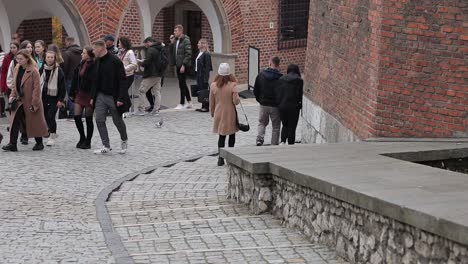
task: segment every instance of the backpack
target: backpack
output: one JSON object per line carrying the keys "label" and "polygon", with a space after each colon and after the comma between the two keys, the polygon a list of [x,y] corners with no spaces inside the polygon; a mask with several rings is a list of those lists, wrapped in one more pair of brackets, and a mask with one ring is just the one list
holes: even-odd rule
{"label": "backpack", "polygon": [[158,54],[157,58],[155,62],[155,66],[156,70],[160,73],[164,73],[166,70],[168,66],[169,62],[165,48],[166,47],[161,47],[163,48],[158,49]]}

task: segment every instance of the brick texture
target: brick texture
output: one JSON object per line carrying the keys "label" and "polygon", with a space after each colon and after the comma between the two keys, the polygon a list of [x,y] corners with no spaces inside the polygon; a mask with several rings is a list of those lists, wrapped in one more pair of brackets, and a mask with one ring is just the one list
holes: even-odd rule
{"label": "brick texture", "polygon": [[125,11],[123,21],[122,19],[121,27],[119,33],[119,37],[125,36],[131,39],[134,45],[140,45],[142,41],[142,25],[139,12],[139,8],[137,4],[136,0],[132,0],[127,10]]}
{"label": "brick texture", "polygon": [[22,40],[29,40],[34,43],[37,40],[43,40],[47,43],[52,43],[52,18],[44,18],[42,19],[24,20],[19,26],[16,32],[20,35]]}

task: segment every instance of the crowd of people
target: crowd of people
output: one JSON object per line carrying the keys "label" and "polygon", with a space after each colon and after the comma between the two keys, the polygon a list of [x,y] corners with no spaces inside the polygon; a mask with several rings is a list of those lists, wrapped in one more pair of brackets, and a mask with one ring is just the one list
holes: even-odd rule
{"label": "crowd of people", "polygon": [[[73,118],[79,135],[77,149],[90,149],[93,135],[95,122],[103,146],[93,152],[97,154],[109,154],[112,150],[105,120],[109,114],[120,135],[121,143],[118,153],[125,154],[128,146],[128,134],[122,114],[130,110],[132,103],[129,92],[137,72],[140,68],[144,75],[139,89],[138,106],[134,115],[144,115],[149,112],[158,116],[161,106],[161,89],[166,71],[169,64],[174,66],[180,89],[180,102],[174,109],[188,109],[193,108],[190,91],[187,84],[187,75],[191,66],[195,70],[198,94],[202,95],[200,112],[210,112],[213,119],[213,132],[219,135],[218,148],[224,148],[227,137],[229,147],[234,147],[239,125],[236,107],[240,102],[236,77],[231,73],[230,64],[221,63],[214,81],[209,84],[210,74],[213,68],[207,39],[199,39],[198,46],[199,53],[192,62],[192,47],[190,39],[184,32],[183,26],[176,25],[167,45],[149,36],[143,42],[146,49],[144,59],[138,59],[132,48],[132,40],[123,36],[118,39],[118,47],[113,44],[117,41],[111,34],[82,48],[76,44],[73,37],[66,38],[63,51],[55,44],[48,45],[42,40],[18,42],[16,36],[10,44],[9,52],[5,53],[0,49],[1,78],[0,83],[0,118],[6,118],[6,111],[10,111],[10,142],[1,148],[5,151],[17,151],[17,140],[27,146],[29,137],[35,139],[34,151],[44,150],[44,146],[55,146],[57,137],[57,111],[64,112],[69,119]],[[271,119],[272,125],[272,145],[289,143],[294,144],[297,124],[301,107],[303,82],[297,65],[289,65],[286,76],[279,72],[280,59],[275,57],[270,60],[270,67],[260,72],[255,82],[254,93],[257,100],[260,104],[258,134],[256,141],[257,146],[263,145],[266,127]],[[219,158],[218,165],[223,166],[224,160]],[[283,125],[280,142],[280,131],[281,121]],[[0,142],[4,138],[0,133]]]}

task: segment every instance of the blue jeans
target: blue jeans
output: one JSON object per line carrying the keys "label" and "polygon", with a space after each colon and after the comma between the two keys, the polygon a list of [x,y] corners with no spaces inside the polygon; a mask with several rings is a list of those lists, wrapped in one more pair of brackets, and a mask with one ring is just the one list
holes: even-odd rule
{"label": "blue jeans", "polygon": [[[68,116],[69,118],[73,118],[74,116],[74,103],[69,100],[68,100],[67,104]],[[71,94],[70,93],[72,81],[70,80],[66,80],[66,87],[67,95]]]}

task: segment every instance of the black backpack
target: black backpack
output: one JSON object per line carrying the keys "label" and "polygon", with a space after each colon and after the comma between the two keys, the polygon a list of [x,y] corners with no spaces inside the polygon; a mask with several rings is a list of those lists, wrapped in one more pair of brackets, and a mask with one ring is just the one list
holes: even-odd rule
{"label": "black backpack", "polygon": [[160,73],[164,73],[166,70],[168,66],[169,62],[165,48],[166,47],[161,47],[163,48],[158,49],[158,54],[157,58],[155,62],[155,66],[156,70]]}

